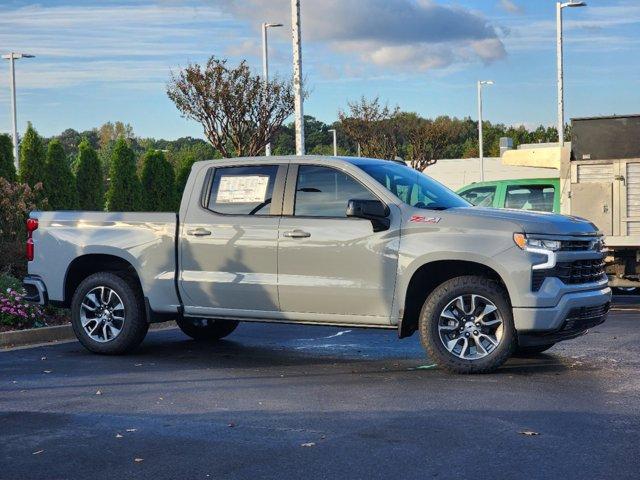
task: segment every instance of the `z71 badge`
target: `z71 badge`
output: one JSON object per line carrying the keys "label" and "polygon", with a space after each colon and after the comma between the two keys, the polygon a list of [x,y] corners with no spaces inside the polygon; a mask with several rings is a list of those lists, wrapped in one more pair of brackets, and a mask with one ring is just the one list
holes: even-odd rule
{"label": "z71 badge", "polygon": [[412,215],[409,221],[415,223],[429,223],[434,224],[438,223],[441,219],[441,217],[429,217],[418,215]]}

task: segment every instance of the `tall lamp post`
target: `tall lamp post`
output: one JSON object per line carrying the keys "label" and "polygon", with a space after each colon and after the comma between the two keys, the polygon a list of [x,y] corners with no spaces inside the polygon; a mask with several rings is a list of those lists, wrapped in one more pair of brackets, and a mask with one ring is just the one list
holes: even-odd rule
{"label": "tall lamp post", "polygon": [[[262,41],[263,63],[263,77],[266,91],[268,88],[268,52],[267,29],[269,28],[282,27],[283,25],[279,23],[270,23],[262,22]],[[271,146],[270,142],[265,145],[265,156],[271,156]]]}
{"label": "tall lamp post", "polygon": [[19,169],[18,145],[19,143],[17,128],[17,117],[16,96],[15,73],[15,60],[23,58],[32,58],[35,56],[29,54],[12,52],[1,57],[4,59],[9,60],[10,70],[11,95],[12,103],[12,128],[13,144],[14,162],[17,172]]}
{"label": "tall lamp post", "polygon": [[557,73],[558,117],[558,123],[557,127],[560,147],[564,146],[564,101],[563,78],[563,43],[562,20],[562,9],[569,7],[582,7],[587,5],[586,2],[582,1],[577,2],[571,1],[565,3],[557,2],[556,6],[557,28]]}
{"label": "tall lamp post", "polygon": [[301,35],[301,23],[300,0],[291,0],[292,30],[293,64],[293,76],[295,132],[296,155],[305,155],[304,115],[303,111],[302,62]]}
{"label": "tall lamp post", "polygon": [[337,157],[338,153],[337,148],[337,134],[336,129],[329,129],[328,131],[332,133],[333,139],[333,156],[336,157]]}
{"label": "tall lamp post", "polygon": [[482,116],[482,87],[485,85],[492,85],[495,83],[491,80],[482,80],[477,82],[477,89],[478,111],[478,125],[479,147],[480,171],[480,181],[484,181],[484,167],[483,144],[483,134],[482,125],[483,121]]}

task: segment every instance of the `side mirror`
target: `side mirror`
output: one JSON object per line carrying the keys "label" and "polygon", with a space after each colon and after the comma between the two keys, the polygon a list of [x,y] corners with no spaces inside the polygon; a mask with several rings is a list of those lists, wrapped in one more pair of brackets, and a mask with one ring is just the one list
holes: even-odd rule
{"label": "side mirror", "polygon": [[390,221],[388,217],[390,213],[389,207],[379,200],[366,200],[352,199],[348,201],[348,203],[345,216],[350,217],[367,219],[372,222],[374,232],[384,231],[390,228]]}

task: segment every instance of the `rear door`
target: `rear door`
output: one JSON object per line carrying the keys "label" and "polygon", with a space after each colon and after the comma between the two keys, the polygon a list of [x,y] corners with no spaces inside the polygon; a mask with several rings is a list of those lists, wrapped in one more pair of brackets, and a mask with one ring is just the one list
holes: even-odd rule
{"label": "rear door", "polygon": [[279,229],[278,248],[279,299],[282,311],[293,318],[332,322],[342,321],[389,324],[396,275],[399,234],[399,214],[392,221],[391,229],[375,233],[369,220],[345,217],[349,199],[379,199],[370,189],[344,170],[324,165],[302,164],[292,165],[289,170],[282,218]]}
{"label": "rear door", "polygon": [[[199,199],[192,200],[182,223],[180,241],[180,285],[187,314],[243,316],[269,316],[279,310],[277,291],[277,239],[287,165],[274,163],[211,167],[200,182],[205,185]],[[194,192],[193,197],[199,196]]]}

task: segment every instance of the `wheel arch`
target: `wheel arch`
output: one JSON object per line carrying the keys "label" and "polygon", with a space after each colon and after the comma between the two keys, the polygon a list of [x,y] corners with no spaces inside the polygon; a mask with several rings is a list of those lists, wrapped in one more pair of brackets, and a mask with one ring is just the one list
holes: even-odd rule
{"label": "wheel arch", "polygon": [[69,307],[73,296],[77,288],[83,280],[95,273],[102,272],[112,272],[124,277],[128,277],[132,279],[142,294],[143,291],[139,274],[133,265],[127,260],[119,256],[108,254],[89,253],[75,258],[69,265],[66,272],[64,280],[64,293],[63,306]]}
{"label": "wheel arch", "polygon": [[454,277],[466,275],[476,275],[492,279],[502,286],[507,293],[507,300],[511,304],[511,298],[505,281],[498,271],[485,263],[476,260],[456,259],[442,259],[425,263],[415,268],[403,292],[403,305],[398,326],[398,334],[400,339],[410,336],[417,330],[419,317],[422,306],[427,297],[437,286]]}

